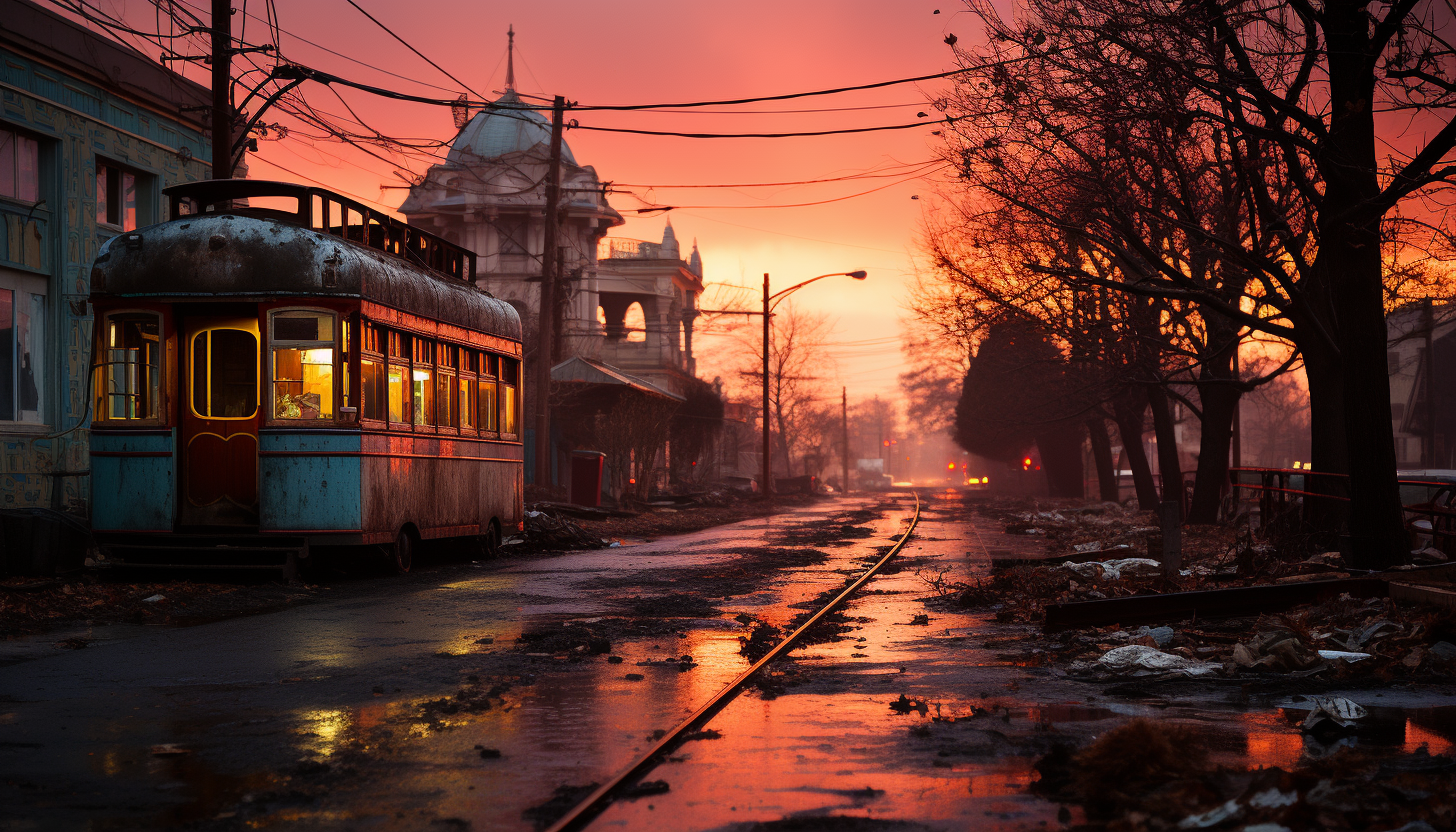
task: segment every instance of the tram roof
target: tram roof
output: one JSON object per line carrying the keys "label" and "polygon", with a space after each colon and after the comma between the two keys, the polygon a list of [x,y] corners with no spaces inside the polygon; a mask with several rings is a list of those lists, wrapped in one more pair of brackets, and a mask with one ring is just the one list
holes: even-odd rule
{"label": "tram roof", "polygon": [[[101,247],[92,276],[93,295],[126,297],[356,297],[416,315],[516,340],[521,338],[520,316],[512,306],[477,288],[472,281],[423,265],[425,257],[450,258],[450,250],[434,246],[435,241],[458,250],[453,244],[391,219],[397,228],[370,222],[370,214],[358,213],[359,222],[331,228],[309,227],[309,216],[273,208],[222,205],[222,194],[233,200],[261,196],[292,197],[315,208],[332,196],[343,209],[356,205],[319,189],[279,183],[238,180],[260,188],[201,189],[202,182],[170,188],[165,192],[174,199],[216,199],[208,212],[194,213],[114,237]],[[474,255],[458,260],[464,274],[472,274]]]}

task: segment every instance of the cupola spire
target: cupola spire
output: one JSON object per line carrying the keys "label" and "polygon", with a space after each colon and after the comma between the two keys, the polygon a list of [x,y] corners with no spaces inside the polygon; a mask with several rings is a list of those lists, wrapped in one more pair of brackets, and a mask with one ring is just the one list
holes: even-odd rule
{"label": "cupola spire", "polygon": [[515,92],[515,80],[513,60],[514,36],[513,24],[508,25],[508,47],[507,66],[505,84],[505,88],[507,92]]}

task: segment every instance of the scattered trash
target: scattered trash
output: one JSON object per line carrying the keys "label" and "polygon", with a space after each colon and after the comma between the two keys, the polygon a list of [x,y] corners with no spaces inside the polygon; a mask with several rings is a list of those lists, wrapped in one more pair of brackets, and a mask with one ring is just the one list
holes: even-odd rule
{"label": "scattered trash", "polygon": [[477,744],[475,748],[479,753],[480,759],[498,759],[502,757],[502,752],[498,749],[485,747]]}
{"label": "scattered trash", "polygon": [[1062,564],[1060,568],[1069,570],[1088,580],[1118,580],[1125,577],[1154,577],[1162,574],[1162,564],[1155,560],[1144,558],[1125,558],[1101,562],[1070,562]]}
{"label": "scattered trash", "polygon": [[683,734],[680,738],[682,742],[719,739],[723,736],[720,732],[714,729],[703,729],[696,731],[690,732]]}
{"label": "scattered trash", "polygon": [[175,743],[165,743],[151,746],[150,753],[154,756],[163,757],[178,756],[190,754],[191,750]]}
{"label": "scattered trash", "polygon": [[918,614],[913,616],[909,624],[911,626],[927,626],[930,620],[928,614]]}
{"label": "scattered trash", "polygon": [[1308,698],[1313,707],[1301,726],[1302,732],[1311,733],[1354,730],[1358,720],[1367,716],[1368,712],[1360,705],[1346,698],[1316,696]]}
{"label": "scattered trash", "polygon": [[1367,659],[1372,658],[1372,654],[1368,653],[1330,650],[1317,650],[1319,657],[1327,661],[1333,661],[1340,660],[1348,662],[1355,662]]}
{"label": "scattered trash", "polygon": [[1178,675],[1191,677],[1212,674],[1221,668],[1217,663],[1192,660],[1185,657],[1165,652],[1143,645],[1128,645],[1108,651],[1097,661],[1101,666],[1116,675],[1138,676],[1159,675]]}
{"label": "scattered trash", "polygon": [[166,596],[159,594],[155,594],[151,596],[143,599],[143,603],[157,603],[166,600]]}

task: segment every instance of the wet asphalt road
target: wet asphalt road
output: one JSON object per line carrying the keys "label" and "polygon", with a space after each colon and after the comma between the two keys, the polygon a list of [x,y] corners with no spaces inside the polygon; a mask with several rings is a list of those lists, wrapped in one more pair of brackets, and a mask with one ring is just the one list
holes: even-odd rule
{"label": "wet asphalt road", "polygon": [[[837,586],[897,537],[912,509],[909,495],[833,499],[776,516],[624,548],[438,567],[397,580],[356,581],[314,605],[185,628],[134,628],[97,634],[94,646],[0,667],[0,829],[531,829],[558,788],[589,785],[617,771],[747,666],[738,642],[749,630],[737,617],[784,626],[814,597]],[[1270,709],[1229,702],[1107,701],[1100,691],[1001,655],[996,645],[1034,637],[1034,631],[928,605],[937,574],[965,580],[983,572],[991,553],[1035,552],[1034,543],[991,532],[966,517],[957,494],[929,495],[920,530],[894,565],[847,608],[842,639],[803,647],[777,668],[768,692],[745,692],[709,724],[721,737],[690,742],[649,776],[669,782],[669,792],[617,803],[593,823],[596,829],[730,829],[751,823],[852,815],[893,828],[1058,828],[1058,806],[1029,794],[1034,763],[1055,741],[1088,737],[1132,715],[1150,715],[1214,726],[1225,739],[1219,754],[1239,764],[1289,764],[1302,753],[1299,732]],[[900,714],[887,706],[903,694],[927,706]]]}

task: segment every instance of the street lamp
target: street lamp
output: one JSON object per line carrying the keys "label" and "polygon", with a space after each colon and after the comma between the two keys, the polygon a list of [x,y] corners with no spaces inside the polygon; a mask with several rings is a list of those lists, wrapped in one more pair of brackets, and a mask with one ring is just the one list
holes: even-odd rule
{"label": "street lamp", "polygon": [[868,275],[863,269],[849,272],[830,273],[814,277],[770,295],[770,277],[768,273],[764,273],[762,301],[763,332],[762,339],[762,447],[761,490],[764,500],[772,497],[769,391],[770,353],[770,321],[773,310],[784,297],[816,281],[829,277],[846,276],[863,281]]}

